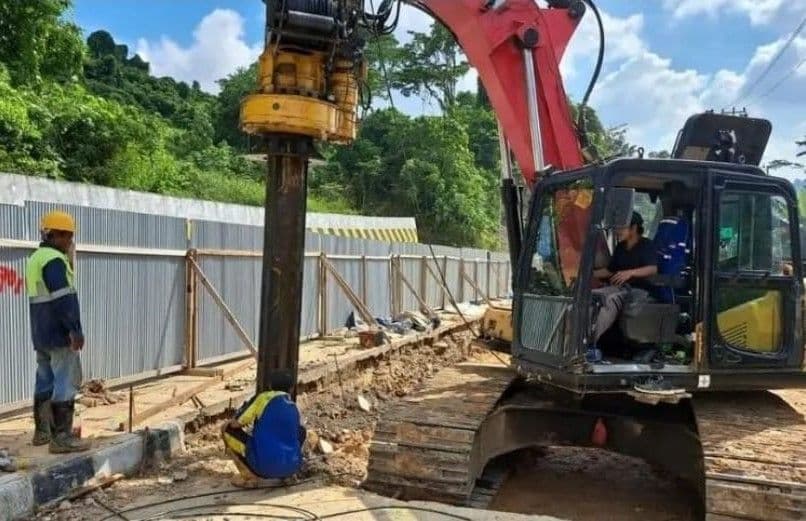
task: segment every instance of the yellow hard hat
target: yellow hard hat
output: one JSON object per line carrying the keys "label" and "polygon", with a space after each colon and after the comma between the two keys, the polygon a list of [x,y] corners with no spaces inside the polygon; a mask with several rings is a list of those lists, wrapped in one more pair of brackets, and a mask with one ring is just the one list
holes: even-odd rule
{"label": "yellow hard hat", "polygon": [[40,230],[43,231],[48,230],[63,231],[75,233],[76,228],[74,218],[69,214],[63,211],[56,210],[46,213],[41,220]]}

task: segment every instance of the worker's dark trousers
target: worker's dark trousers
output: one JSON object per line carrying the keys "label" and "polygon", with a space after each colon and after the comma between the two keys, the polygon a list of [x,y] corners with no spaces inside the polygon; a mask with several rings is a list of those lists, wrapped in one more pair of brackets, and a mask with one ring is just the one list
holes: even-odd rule
{"label": "worker's dark trousers", "polygon": [[36,350],[37,366],[35,384],[35,395],[57,402],[68,402],[73,401],[80,388],[82,377],[82,371],[79,353],[67,347],[48,350]]}
{"label": "worker's dark trousers", "polygon": [[602,335],[615,323],[627,302],[647,302],[650,300],[649,293],[643,289],[633,288],[626,286],[619,287],[615,286],[606,286],[592,290],[592,295],[597,296],[601,306],[596,317],[595,328],[595,339],[597,344]]}

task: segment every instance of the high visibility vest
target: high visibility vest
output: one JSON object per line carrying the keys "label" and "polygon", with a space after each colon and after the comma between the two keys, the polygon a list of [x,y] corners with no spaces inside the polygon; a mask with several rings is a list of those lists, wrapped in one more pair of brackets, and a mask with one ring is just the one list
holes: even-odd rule
{"label": "high visibility vest", "polygon": [[[51,247],[43,246],[39,248],[28,258],[26,268],[26,286],[30,304],[38,304],[50,302],[67,295],[76,293],[74,269],[68,257],[60,251]],[[43,268],[54,259],[61,259],[65,264],[67,277],[68,287],[60,289],[54,292],[49,291],[45,283],[43,275]]]}

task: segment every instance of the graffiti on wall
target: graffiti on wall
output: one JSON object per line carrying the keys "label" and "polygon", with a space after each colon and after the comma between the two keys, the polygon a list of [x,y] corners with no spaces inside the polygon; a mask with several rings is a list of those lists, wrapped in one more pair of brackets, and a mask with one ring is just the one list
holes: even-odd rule
{"label": "graffiti on wall", "polygon": [[19,294],[22,292],[24,285],[24,281],[14,268],[9,268],[4,266],[0,266],[0,294],[8,291],[14,294]]}

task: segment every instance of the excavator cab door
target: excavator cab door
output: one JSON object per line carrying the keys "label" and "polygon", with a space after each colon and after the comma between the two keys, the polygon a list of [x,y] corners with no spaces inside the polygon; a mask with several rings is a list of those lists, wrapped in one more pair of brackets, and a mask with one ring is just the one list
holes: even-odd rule
{"label": "excavator cab door", "polygon": [[803,289],[797,198],[791,185],[784,180],[763,176],[740,175],[716,171],[711,173],[711,270],[709,298],[711,304],[706,307],[709,321],[706,364],[710,369],[740,371],[746,370],[797,369],[803,361],[802,301]]}
{"label": "excavator cab door", "polygon": [[514,307],[515,339],[512,350],[516,358],[533,365],[554,369],[563,368],[584,356],[583,328],[575,327],[581,321],[577,316],[583,308],[577,304],[581,292],[579,274],[586,273],[582,265],[590,261],[585,249],[590,234],[594,203],[594,177],[588,172],[577,174],[565,174],[556,178],[542,181],[537,185],[530,210],[529,224],[517,274]]}

